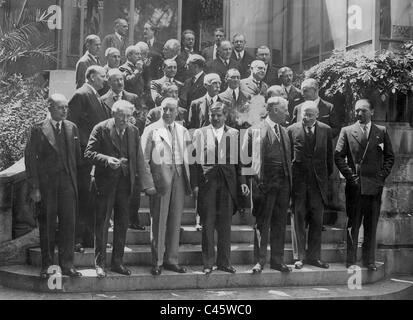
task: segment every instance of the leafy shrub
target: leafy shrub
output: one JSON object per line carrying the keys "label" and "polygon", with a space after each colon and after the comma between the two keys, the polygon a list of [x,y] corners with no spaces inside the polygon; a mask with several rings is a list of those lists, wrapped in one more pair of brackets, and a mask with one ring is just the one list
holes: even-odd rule
{"label": "leafy shrub", "polygon": [[39,122],[45,119],[47,114],[47,91],[38,82],[38,77],[33,77],[25,79],[20,75],[13,75],[1,80],[0,90],[0,171],[6,169],[22,158],[30,127],[34,124]]}

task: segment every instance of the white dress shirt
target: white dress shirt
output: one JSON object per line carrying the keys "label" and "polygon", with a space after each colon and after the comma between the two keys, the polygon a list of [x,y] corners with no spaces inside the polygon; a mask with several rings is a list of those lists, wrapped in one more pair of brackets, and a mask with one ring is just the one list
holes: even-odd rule
{"label": "white dress shirt", "polygon": [[371,127],[371,120],[370,122],[366,124],[362,124],[359,122],[358,122],[360,127],[363,132],[367,131],[366,132],[368,138],[370,133]]}
{"label": "white dress shirt", "polygon": [[224,132],[224,126],[220,127],[222,128],[217,129],[213,127],[212,128],[213,133],[214,135],[217,139],[219,143],[221,142]]}

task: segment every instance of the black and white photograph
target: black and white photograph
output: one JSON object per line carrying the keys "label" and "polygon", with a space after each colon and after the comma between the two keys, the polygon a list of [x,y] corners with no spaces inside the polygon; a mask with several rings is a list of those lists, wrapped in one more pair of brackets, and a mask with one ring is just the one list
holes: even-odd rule
{"label": "black and white photograph", "polygon": [[157,318],[177,317],[200,319],[228,316],[254,319],[265,311],[255,303],[291,300],[413,300],[413,0],[0,0],[0,300],[137,300],[157,303],[146,307]]}

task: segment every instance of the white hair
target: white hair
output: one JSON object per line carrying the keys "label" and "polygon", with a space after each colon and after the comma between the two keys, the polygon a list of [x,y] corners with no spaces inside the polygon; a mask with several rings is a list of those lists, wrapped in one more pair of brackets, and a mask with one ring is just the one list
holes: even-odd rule
{"label": "white hair", "polygon": [[211,73],[206,75],[205,74],[204,81],[204,85],[210,85],[213,81],[217,80],[221,82],[221,79],[219,75],[215,73]]}
{"label": "white hair", "polygon": [[132,112],[133,113],[135,109],[133,104],[125,100],[120,100],[116,102],[115,102],[112,107],[112,113],[116,113],[119,111],[128,110]]}

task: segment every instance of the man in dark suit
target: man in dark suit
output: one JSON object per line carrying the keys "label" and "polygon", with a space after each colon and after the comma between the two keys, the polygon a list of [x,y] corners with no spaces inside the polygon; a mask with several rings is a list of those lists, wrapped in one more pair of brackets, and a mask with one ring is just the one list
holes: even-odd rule
{"label": "man in dark suit", "polygon": [[[135,125],[139,130],[139,134],[143,133],[145,122],[144,112],[140,103],[138,96],[132,93],[130,93],[124,90],[124,83],[123,74],[117,69],[113,69],[108,73],[110,90],[106,95],[102,97],[102,102],[111,110],[114,104],[115,103],[120,100],[124,100],[130,102],[134,107],[133,117],[131,119],[131,123]],[[140,225],[138,212],[140,207],[140,191],[139,185],[137,182],[133,196],[130,202],[130,219],[129,226],[131,229],[143,231],[146,227]]]}
{"label": "man in dark suit", "polygon": [[215,73],[219,75],[222,80],[221,88],[221,92],[225,91],[228,85],[225,80],[226,75],[229,69],[233,68],[238,69],[240,64],[235,60],[231,58],[232,52],[232,46],[231,41],[223,40],[218,48],[218,56],[215,60],[208,62],[206,67],[207,73]]}
{"label": "man in dark suit", "polygon": [[[110,110],[101,101],[97,91],[103,88],[104,83],[106,79],[106,72],[104,68],[99,66],[90,66],[86,72],[86,77],[87,81],[82,87],[75,91],[74,95],[69,102],[68,120],[76,124],[79,130],[79,136],[81,149],[83,154],[93,127],[100,122],[110,118]],[[79,205],[76,220],[76,241],[75,250],[80,253],[84,252],[84,246],[89,247],[93,247],[93,230],[94,212],[90,202],[90,195],[89,191],[92,166],[86,162],[82,162],[82,164],[78,171]]]}
{"label": "man in dark suit", "polygon": [[25,161],[27,178],[31,191],[30,195],[33,201],[40,204],[41,210],[39,218],[40,243],[42,262],[40,277],[45,280],[50,274],[49,268],[54,265],[56,224],[57,216],[59,223],[58,245],[59,257],[59,265],[63,275],[74,277],[82,276],[74,267],[74,251],[75,217],[78,200],[77,171],[81,157],[78,129],[75,124],[66,120],[68,103],[65,97],[56,93],[49,98],[49,110],[51,117],[32,127],[30,137],[25,150]]}
{"label": "man in dark suit", "polygon": [[76,89],[82,87],[86,80],[85,79],[86,70],[91,66],[96,65],[100,66],[101,64],[99,57],[101,46],[101,41],[99,37],[95,35],[90,35],[85,38],[85,43],[87,50],[85,54],[79,60],[76,65]]}
{"label": "man in dark suit", "polygon": [[251,127],[248,131],[243,143],[242,154],[250,156],[252,161],[249,170],[252,177],[252,196],[254,209],[253,213],[256,218],[254,237],[254,256],[256,263],[252,270],[253,273],[261,273],[266,263],[268,240],[270,240],[271,252],[270,267],[281,272],[291,272],[290,268],[284,264],[284,248],[287,219],[287,211],[290,202],[291,186],[291,162],[290,141],[285,128],[281,125],[288,116],[288,102],[280,97],[271,97],[267,103],[268,115],[265,120]]}
{"label": "man in dark suit", "polygon": [[[301,269],[304,263],[322,268],[329,268],[328,264],[321,261],[321,243],[323,220],[324,206],[327,202],[328,177],[333,173],[333,152],[332,129],[327,125],[321,122],[317,121],[319,111],[316,104],[312,101],[306,101],[302,107],[302,121],[293,125],[288,128],[288,132],[291,143],[292,154],[293,192],[293,209],[292,222],[293,246],[294,258],[297,260],[295,264],[295,269]],[[308,235],[308,248],[306,252],[306,225],[307,221],[309,226]]]}
{"label": "man in dark suit", "polygon": [[157,80],[152,80],[151,85],[151,93],[152,99],[155,103],[156,106],[160,106],[161,102],[162,102],[163,98],[161,94],[163,84],[168,82],[177,86],[179,91],[183,87],[183,83],[175,79],[177,72],[177,65],[176,61],[171,59],[166,59],[163,66],[164,76]]}
{"label": "man in dark suit", "polygon": [[161,105],[163,100],[167,98],[173,98],[178,100],[178,113],[176,118],[176,122],[177,122],[186,128],[187,112],[185,108],[181,107],[181,103],[178,98],[178,89],[177,85],[173,83],[165,82],[162,86],[161,93],[161,97],[159,100],[160,103],[159,106],[152,109],[147,114],[145,126],[149,126],[151,124],[156,122],[162,118],[162,113],[163,111]]}
{"label": "man in dark suit", "polygon": [[189,110],[192,102],[193,101],[200,98],[206,94],[206,89],[204,85],[205,69],[205,59],[199,55],[195,54],[188,57],[187,63],[188,73],[191,78],[190,78],[185,81],[179,97],[182,105],[185,109]]}
{"label": "man in dark suit", "polygon": [[223,93],[219,94],[220,99],[227,103],[228,108],[226,116],[226,124],[230,127],[234,128],[239,129],[243,128],[243,123],[239,123],[239,114],[247,111],[248,98],[244,95],[240,89],[240,80],[241,76],[239,71],[236,69],[230,69],[226,75],[226,81],[229,87]]}
{"label": "man in dark suit", "polygon": [[[178,59],[185,62],[186,63],[189,57],[194,54],[198,54],[198,53],[194,48],[196,36],[194,31],[188,29],[188,30],[183,31],[182,36],[182,45],[181,47],[182,49]],[[189,78],[191,77],[187,68],[183,69],[183,74],[182,78],[184,82],[185,81]]]}
{"label": "man in dark suit", "polygon": [[169,59],[175,61],[177,65],[176,80],[183,82],[187,79],[185,79],[186,73],[186,64],[187,60],[183,58],[185,57],[180,56],[181,50],[181,46],[178,40],[174,39],[169,39],[165,44],[163,50],[163,55],[165,60]]}
{"label": "man in dark suit", "polygon": [[244,35],[240,34],[235,34],[233,37],[233,43],[234,49],[232,53],[232,58],[237,61],[238,61],[239,65],[239,70],[241,74],[241,79],[247,78],[250,74],[250,66],[252,62],[255,59],[246,51],[245,50],[246,44],[246,40]]}
{"label": "man in dark suit", "polygon": [[149,70],[144,64],[141,53],[140,49],[136,46],[131,46],[126,49],[126,54],[127,62],[118,69],[124,74],[125,88],[126,91],[136,94],[140,98],[140,103],[143,108],[148,108],[149,101],[152,101],[150,94],[150,77]]}
{"label": "man in dark suit", "polygon": [[162,53],[164,44],[158,41],[155,37],[158,31],[158,29],[155,25],[148,21],[144,26],[143,34],[144,38],[144,42],[148,44],[149,50],[149,59],[151,60],[150,67],[150,73],[151,79],[159,79],[162,75],[162,64],[163,60]]}
{"label": "man in dark suit", "polygon": [[210,125],[196,130],[193,137],[193,143],[195,147],[196,155],[201,157],[191,169],[191,184],[195,195],[198,199],[198,208],[203,226],[202,231],[202,250],[204,273],[208,275],[212,272],[215,260],[215,248],[214,233],[216,228],[218,236],[218,252],[216,262],[218,270],[231,273],[237,272],[231,263],[230,255],[231,251],[231,226],[232,216],[237,207],[238,189],[246,196],[250,193],[245,181],[245,177],[241,175],[241,168],[238,160],[238,152],[235,152],[234,145],[238,150],[239,142],[239,131],[225,125],[227,111],[224,103],[216,102],[210,109]]}
{"label": "man in dark suit", "polygon": [[96,166],[95,179],[97,195],[96,203],[95,242],[95,264],[97,276],[101,278],[106,277],[106,251],[109,223],[112,212],[114,210],[114,227],[113,248],[111,266],[111,271],[124,275],[130,275],[131,271],[123,265],[123,257],[129,218],[129,209],[131,197],[134,193],[134,189],[138,187],[136,181],[140,182],[140,187],[148,194],[152,195],[156,193],[152,178],[149,173],[149,166],[145,163],[140,142],[140,137],[138,129],[130,123],[135,108],[132,104],[123,100],[115,102],[112,108],[113,117],[96,125],[91,134],[85,153],[85,158]]}
{"label": "man in dark suit", "polygon": [[204,80],[204,85],[207,91],[206,95],[192,102],[189,112],[188,119],[188,129],[195,129],[203,127],[209,125],[209,109],[214,103],[222,101],[219,95],[221,84],[221,80],[219,74],[212,73],[205,75]]}
{"label": "man in dark suit", "polygon": [[246,97],[250,99],[255,96],[260,95],[265,97],[267,92],[268,86],[263,80],[265,76],[265,63],[259,60],[256,60],[251,63],[251,73],[250,77],[245,79],[241,80],[241,87],[240,85],[241,90]]}
{"label": "man in dark suit", "polygon": [[[314,79],[310,78],[303,81],[301,88],[302,94],[305,101],[314,101],[317,106],[319,110],[319,114],[317,120],[331,127],[332,129],[333,139],[339,135],[341,129],[341,125],[344,121],[344,119],[340,119],[340,117],[334,105],[324,100],[319,97],[319,83]],[[302,114],[301,109],[304,104],[299,104],[294,108],[292,122],[293,124],[302,120]]]}
{"label": "man in dark suit", "polygon": [[271,53],[270,49],[266,46],[260,46],[256,51],[256,59],[264,62],[266,67],[266,72],[265,76],[263,80],[268,86],[279,85],[280,85],[280,82],[278,78],[278,70],[272,64]]}
{"label": "man in dark suit", "polygon": [[335,163],[342,174],[346,179],[346,206],[348,218],[347,233],[347,267],[356,264],[359,233],[360,226],[363,220],[364,238],[362,257],[363,266],[373,271],[377,270],[375,262],[376,233],[380,212],[382,193],[386,177],[390,174],[394,163],[394,155],[390,138],[385,127],[373,124],[371,120],[374,113],[374,108],[370,101],[364,99],[357,101],[355,108],[357,123],[342,129],[338,141],[335,152]]}
{"label": "man in dark suit", "polygon": [[288,108],[290,117],[286,120],[292,125],[292,117],[295,107],[305,101],[301,93],[300,89],[297,88],[292,84],[293,80],[293,72],[290,68],[286,67],[281,67],[278,72],[278,76],[281,82],[281,86],[286,96],[289,103]]}
{"label": "man in dark suit", "polygon": [[122,64],[126,62],[125,51],[128,46],[128,33],[129,29],[128,22],[124,19],[115,19],[114,25],[115,33],[107,35],[103,40],[102,45],[102,53],[105,53],[107,49],[113,47],[119,50],[121,54],[121,62]]}
{"label": "man in dark suit", "polygon": [[218,49],[221,43],[221,41],[225,39],[225,32],[223,28],[219,27],[214,30],[214,45],[211,46],[206,48],[202,51],[202,55],[205,59],[207,63],[214,60],[217,59],[218,55]]}

